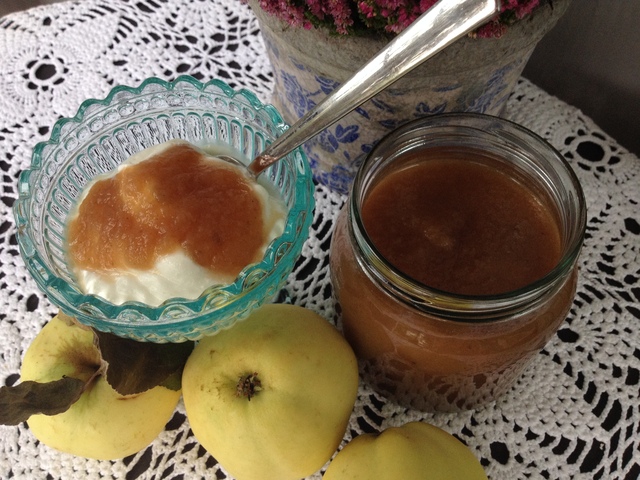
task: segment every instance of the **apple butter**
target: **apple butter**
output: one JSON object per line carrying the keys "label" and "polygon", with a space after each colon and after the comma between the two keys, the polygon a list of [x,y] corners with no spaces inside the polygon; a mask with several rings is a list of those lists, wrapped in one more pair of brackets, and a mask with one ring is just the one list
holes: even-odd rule
{"label": "apple butter", "polygon": [[502,170],[493,167],[472,151],[450,152],[428,151],[429,161],[421,161],[421,151],[409,153],[403,160],[403,167],[389,174],[372,188],[362,206],[362,218],[365,229],[373,244],[390,263],[409,276],[425,285],[456,294],[479,295],[499,294],[526,286],[550,272],[560,259],[561,243],[557,220],[533,192]]}
{"label": "apple butter", "polygon": [[109,270],[131,268],[150,269],[160,256],[179,248],[185,248],[195,262],[209,269],[237,275],[242,268],[256,259],[257,251],[263,243],[263,229],[262,206],[247,178],[234,167],[226,163],[207,160],[199,151],[185,144],[176,144],[151,159],[127,167],[114,176],[96,182],[80,205],[78,214],[70,224],[68,230],[68,243],[71,256],[76,266],[99,270]]}
{"label": "apple butter", "polygon": [[350,197],[337,220],[331,246],[331,277],[344,334],[358,356],[363,377],[378,392],[402,404],[424,410],[454,411],[478,407],[494,400],[511,387],[524,368],[554,334],[570,309],[575,292],[577,277],[576,261],[583,239],[586,215],[582,190],[570,167],[550,145],[521,127],[501,119],[471,114],[452,114],[414,121],[383,140],[370,154],[357,175]]}

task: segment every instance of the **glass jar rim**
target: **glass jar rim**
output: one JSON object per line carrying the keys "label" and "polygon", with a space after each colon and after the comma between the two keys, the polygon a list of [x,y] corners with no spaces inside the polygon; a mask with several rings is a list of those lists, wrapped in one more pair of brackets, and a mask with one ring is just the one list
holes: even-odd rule
{"label": "glass jar rim", "polygon": [[[348,230],[359,257],[367,260],[364,270],[370,279],[397,298],[417,308],[452,319],[473,321],[503,318],[528,308],[559,289],[570,274],[582,247],[586,226],[586,203],[581,185],[572,168],[560,152],[538,135],[515,122],[490,115],[474,113],[446,113],[418,119],[407,123],[387,135],[372,149],[357,172],[348,201]],[[455,132],[455,136],[464,135],[480,136],[483,141],[503,142],[511,147],[514,142],[522,142],[530,148],[530,154],[544,154],[554,161],[554,166],[567,181],[558,186],[571,191],[574,202],[574,224],[569,238],[563,247],[562,256],[554,268],[541,278],[520,288],[502,293],[489,295],[475,295],[452,293],[426,285],[411,278],[389,262],[374,245],[367,233],[360,214],[360,206],[365,198],[372,168],[385,160],[392,161],[403,153],[417,147],[408,141],[430,134],[440,134],[447,128]],[[388,149],[392,145],[403,146],[389,155]]]}

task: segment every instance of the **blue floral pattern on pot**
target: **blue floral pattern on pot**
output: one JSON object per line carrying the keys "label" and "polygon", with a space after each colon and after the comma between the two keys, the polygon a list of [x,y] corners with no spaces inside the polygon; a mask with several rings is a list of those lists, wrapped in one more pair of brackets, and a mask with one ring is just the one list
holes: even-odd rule
{"label": "blue floral pattern on pot", "polygon": [[[343,194],[348,194],[354,176],[367,154],[382,137],[404,123],[420,117],[454,111],[466,111],[499,115],[529,56],[530,50],[522,56],[461,78],[456,75],[441,75],[430,78],[427,86],[401,85],[404,79],[391,86],[307,142],[303,147],[308,157],[314,173],[315,180]],[[317,66],[305,64],[293,55],[285,52],[290,46],[283,48],[276,36],[271,36],[263,30],[263,37],[273,66],[275,87],[271,101],[288,123],[293,123],[339,86],[340,82],[323,74]]]}

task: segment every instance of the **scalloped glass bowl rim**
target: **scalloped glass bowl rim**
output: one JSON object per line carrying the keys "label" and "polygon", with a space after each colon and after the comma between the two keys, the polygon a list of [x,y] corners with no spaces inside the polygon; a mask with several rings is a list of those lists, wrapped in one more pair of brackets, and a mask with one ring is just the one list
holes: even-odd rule
{"label": "scalloped glass bowl rim", "polygon": [[[275,269],[264,268],[272,264],[284,245],[287,249],[287,254],[300,249],[306,238],[312,218],[311,212],[314,206],[312,174],[304,153],[300,147],[290,155],[300,155],[304,160],[304,170],[299,170],[295,189],[304,188],[308,195],[295,195],[294,203],[288,214],[284,232],[270,244],[260,262],[247,266],[232,284],[211,286],[195,299],[171,298],[155,308],[135,300],[117,305],[95,295],[82,293],[75,287],[53,273],[46,265],[39,251],[35,247],[33,255],[25,255],[23,250],[26,234],[20,229],[31,221],[27,218],[20,219],[19,209],[30,204],[32,192],[28,184],[30,175],[35,174],[43,168],[42,157],[44,149],[51,145],[59,145],[64,127],[70,123],[81,124],[85,119],[85,114],[95,105],[107,107],[113,102],[116,96],[125,93],[128,99],[150,92],[144,92],[151,86],[159,86],[168,91],[185,82],[203,93],[211,88],[218,89],[213,93],[222,93],[230,99],[240,95],[256,110],[262,110],[268,115],[279,134],[289,128],[273,105],[262,103],[255,94],[245,89],[236,90],[218,78],[203,83],[190,76],[180,76],[171,82],[154,77],[146,79],[137,87],[122,85],[115,86],[104,99],[88,99],[83,101],[74,117],[62,117],[55,123],[49,140],[39,143],[34,147],[30,166],[21,173],[18,182],[19,197],[13,210],[18,230],[17,236],[21,255],[31,276],[54,304],[67,314],[76,317],[80,321],[99,330],[136,338],[156,337],[151,341],[165,341],[156,336],[158,326],[164,331],[172,325],[184,327],[187,322],[191,322],[193,327],[202,326],[201,330],[205,330],[210,317],[229,314],[236,308],[237,302],[248,296],[265,295],[261,291],[267,278],[280,274],[286,263],[280,257]],[[211,294],[224,291],[227,300],[220,305],[205,307]],[[255,272],[261,270],[271,270],[247,289],[242,286]],[[132,322],[122,318],[129,312],[145,317],[147,323]],[[87,311],[88,304],[103,313],[108,312],[113,313],[107,318],[100,318]],[[196,330],[180,336],[185,340],[198,338],[200,333]],[[33,273],[40,267],[45,269],[49,280],[40,280],[40,275]],[[308,210],[303,226],[298,223],[299,213]],[[165,313],[180,309],[179,317],[172,317]],[[189,312],[188,316],[183,315],[185,310]],[[64,301],[58,299],[62,294]]]}

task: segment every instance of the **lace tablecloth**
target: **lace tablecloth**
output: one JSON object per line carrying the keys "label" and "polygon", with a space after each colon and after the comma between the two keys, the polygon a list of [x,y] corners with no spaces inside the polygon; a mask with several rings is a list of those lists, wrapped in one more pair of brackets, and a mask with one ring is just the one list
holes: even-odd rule
{"label": "lace tablecloth", "polygon": [[[456,414],[423,414],[390,404],[362,385],[344,442],[358,434],[421,419],[440,426],[463,440],[481,460],[490,479],[638,479],[640,470],[640,160],[623,149],[580,112],[544,92],[522,79],[507,106],[506,116],[544,136],[569,159],[584,186],[589,208],[586,244],[581,257],[581,274],[577,296],[566,323],[504,399],[482,410]],[[85,0],[42,7],[0,19],[0,167],[2,171],[2,200],[0,204],[0,355],[0,380],[9,386],[17,382],[22,353],[40,328],[56,311],[29,277],[17,250],[11,207],[15,199],[18,173],[28,165],[32,147],[49,136],[49,127],[61,116],[71,116],[86,97],[102,98],[116,84],[136,85],[149,75],[172,79],[184,72],[204,80],[219,76],[235,87],[248,87],[268,102],[271,86],[271,72],[256,22],[249,9],[237,0]],[[37,442],[25,425],[1,428],[0,477],[38,479],[100,478],[155,479],[230,478],[193,437],[181,404],[164,431],[145,451],[121,461],[101,462],[61,454]],[[291,277],[287,287],[294,303],[305,305],[333,321],[335,312],[330,297],[327,252],[334,218],[345,198],[318,186],[314,228],[303,252],[303,260]]]}

